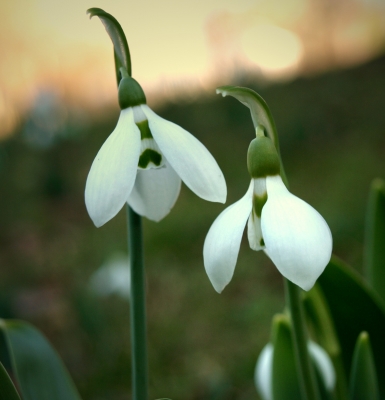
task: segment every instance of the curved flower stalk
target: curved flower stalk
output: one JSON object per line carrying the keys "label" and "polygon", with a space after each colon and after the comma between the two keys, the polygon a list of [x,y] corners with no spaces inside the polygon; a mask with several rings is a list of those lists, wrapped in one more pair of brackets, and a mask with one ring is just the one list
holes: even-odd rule
{"label": "curved flower stalk", "polygon": [[330,259],[332,250],[332,238],[330,230],[326,222],[318,212],[304,201],[293,195],[288,191],[280,175],[280,164],[277,152],[270,138],[264,136],[264,128],[261,124],[257,129],[257,138],[251,142],[248,152],[248,169],[252,178],[249,188],[244,197],[223,211],[214,222],[207,235],[204,245],[204,262],[206,271],[216,291],[220,293],[232,278],[236,264],[243,232],[247,222],[249,245],[254,251],[263,250],[269,256],[283,276],[305,290],[309,290],[323,271]]}
{"label": "curved flower stalk", "polygon": [[88,213],[96,226],[100,227],[116,215],[127,201],[135,212],[152,220],[159,221],[167,215],[175,203],[179,194],[182,181],[196,194],[205,200],[224,203],[226,199],[226,184],[222,173],[214,158],[201,142],[183,128],[156,115],[146,104],[146,99],[142,89],[134,79],[128,76],[127,72],[121,67],[123,77],[119,85],[119,100],[121,112],[117,126],[100,149],[91,167],[86,183],[85,200]]}
{"label": "curved flower stalk", "polygon": [[[268,343],[262,350],[258,359],[255,370],[254,379],[257,390],[262,400],[273,400],[273,356],[274,348],[273,344]],[[331,393],[333,392],[336,382],[336,374],[331,360],[329,356],[323,348],[313,341],[309,341],[307,346],[309,354],[327,391]]]}

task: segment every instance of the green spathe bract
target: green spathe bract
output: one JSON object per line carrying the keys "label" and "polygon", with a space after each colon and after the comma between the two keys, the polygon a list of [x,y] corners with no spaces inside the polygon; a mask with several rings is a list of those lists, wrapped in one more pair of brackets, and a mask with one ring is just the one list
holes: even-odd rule
{"label": "green spathe bract", "polygon": [[223,97],[229,95],[235,98],[250,109],[251,116],[255,130],[261,127],[265,130],[267,136],[271,139],[277,151],[280,162],[280,174],[287,187],[287,178],[283,166],[280,153],[280,149],[277,131],[272,114],[265,100],[257,93],[249,88],[233,86],[222,86],[217,88],[216,92],[222,94]]}
{"label": "green spathe bract", "polygon": [[121,26],[117,20],[110,14],[99,8],[91,8],[86,11],[92,19],[93,16],[98,16],[103,24],[109,36],[112,41],[114,48],[114,55],[116,71],[117,82],[119,83],[121,76],[119,72],[120,67],[124,67],[127,71],[129,76],[131,76],[132,72],[130,54],[128,44],[125,35]]}

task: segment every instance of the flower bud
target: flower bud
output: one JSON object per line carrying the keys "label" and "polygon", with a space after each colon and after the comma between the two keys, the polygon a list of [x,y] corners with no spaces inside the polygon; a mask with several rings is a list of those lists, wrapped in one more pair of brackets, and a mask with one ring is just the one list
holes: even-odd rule
{"label": "flower bud", "polygon": [[136,80],[131,77],[127,76],[122,78],[119,84],[118,96],[119,102],[120,107],[122,110],[127,108],[136,106],[146,104],[146,98],[142,88]]}
{"label": "flower bud", "polygon": [[280,173],[280,163],[277,151],[271,139],[261,134],[262,128],[258,127],[257,130],[257,137],[251,141],[248,151],[247,158],[247,164],[249,173],[253,179],[279,175]]}

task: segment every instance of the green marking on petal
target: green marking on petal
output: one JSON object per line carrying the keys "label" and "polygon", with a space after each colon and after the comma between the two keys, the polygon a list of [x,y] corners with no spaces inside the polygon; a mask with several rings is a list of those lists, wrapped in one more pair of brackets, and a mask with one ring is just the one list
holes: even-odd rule
{"label": "green marking on petal", "polygon": [[261,196],[253,195],[253,210],[257,217],[261,218],[262,209],[265,204],[267,200],[267,193],[266,193]]}
{"label": "green marking on petal", "polygon": [[261,238],[260,241],[260,245],[261,247],[265,247],[265,243],[263,238]]}
{"label": "green marking on petal", "polygon": [[149,127],[148,120],[143,120],[143,121],[136,123],[140,131],[141,135],[141,139],[153,139],[153,137]]}
{"label": "green marking on petal", "polygon": [[162,159],[162,155],[160,154],[156,151],[152,149],[147,149],[140,155],[138,166],[143,169],[146,169],[150,163],[154,164],[157,168],[161,165]]}

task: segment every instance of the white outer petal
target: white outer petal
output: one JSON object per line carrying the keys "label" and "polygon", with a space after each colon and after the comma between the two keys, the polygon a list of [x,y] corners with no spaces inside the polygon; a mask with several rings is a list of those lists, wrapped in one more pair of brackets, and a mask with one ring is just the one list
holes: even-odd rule
{"label": "white outer petal", "polygon": [[335,385],[336,381],[336,376],[334,368],[331,360],[329,356],[325,350],[320,346],[316,343],[310,340],[308,344],[308,349],[309,353],[313,360],[320,374],[323,379],[326,389],[330,391],[330,392],[334,390]]}
{"label": "white outer petal", "polygon": [[255,384],[258,392],[262,400],[273,400],[272,385],[273,359],[273,351],[274,349],[272,344],[268,343],[262,350],[260,354],[256,365],[254,377]]}
{"label": "white outer petal", "polygon": [[290,193],[286,188],[280,176],[266,178],[268,198],[266,203],[262,210],[261,222],[262,232],[266,247],[266,252],[272,260],[282,275],[305,290],[309,290],[313,285],[330,260],[332,249],[332,238],[330,230],[326,222],[320,214],[307,203]]}
{"label": "white outer petal", "polygon": [[180,179],[168,162],[164,158],[164,167],[155,169],[142,170],[138,170],[136,180],[132,191],[127,201],[136,213],[146,217],[151,220],[158,222],[166,216],[174,205],[178,197],[180,191],[181,183]]}
{"label": "white outer petal", "polygon": [[161,151],[185,184],[195,193],[200,197],[206,200],[225,203],[226,199],[227,191],[225,180],[221,170],[213,157],[203,144],[197,140],[194,136],[179,126],[158,116],[146,105],[141,105],[142,109],[148,120],[151,132]]}
{"label": "white outer petal", "polygon": [[85,201],[88,212],[95,225],[100,227],[115,216],[126,202],[128,196],[131,191],[135,181],[139,157],[140,145],[140,131],[134,122],[132,108],[122,110],[116,127],[104,143],[96,156],[94,160],[87,178],[85,193]]}
{"label": "white outer petal", "polygon": [[248,190],[244,197],[224,210],[217,218],[212,225],[206,237],[203,251],[205,268],[209,278],[216,291],[220,293],[232,278],[236,264],[243,232],[248,218],[251,212],[252,204],[253,182],[251,182]]}

